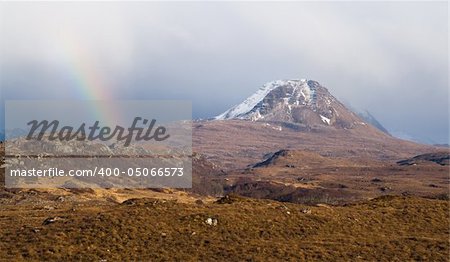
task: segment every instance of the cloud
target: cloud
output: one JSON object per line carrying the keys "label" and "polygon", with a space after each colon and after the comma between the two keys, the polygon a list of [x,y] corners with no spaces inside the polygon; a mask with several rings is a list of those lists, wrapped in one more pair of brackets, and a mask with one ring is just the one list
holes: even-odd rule
{"label": "cloud", "polygon": [[416,137],[448,143],[448,7],[446,2],[265,2],[94,2],[35,3],[25,2],[1,2],[0,7],[1,17],[0,32],[2,39],[0,50],[1,83],[3,95],[6,99],[39,98],[87,98],[80,90],[80,83],[100,91],[97,95],[121,99],[142,99],[181,98],[193,100],[195,117],[210,117],[243,100],[265,82],[282,78],[308,78],[317,80],[329,88],[332,93],[356,107],[368,109],[389,129],[408,133]]}

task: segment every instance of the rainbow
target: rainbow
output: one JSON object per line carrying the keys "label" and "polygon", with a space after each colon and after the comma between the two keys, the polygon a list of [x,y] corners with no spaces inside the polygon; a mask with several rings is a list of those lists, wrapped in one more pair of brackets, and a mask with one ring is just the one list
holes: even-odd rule
{"label": "rainbow", "polygon": [[106,77],[105,77],[94,67],[94,63],[87,49],[83,46],[83,42],[81,39],[77,38],[73,31],[69,34],[67,33],[62,36],[61,54],[68,67],[66,71],[70,74],[69,76],[78,94],[76,98],[87,102],[89,106],[88,110],[92,113],[94,118],[106,125],[111,125],[117,123],[121,118],[121,114],[117,109],[113,102],[115,100],[112,94],[111,86]]}

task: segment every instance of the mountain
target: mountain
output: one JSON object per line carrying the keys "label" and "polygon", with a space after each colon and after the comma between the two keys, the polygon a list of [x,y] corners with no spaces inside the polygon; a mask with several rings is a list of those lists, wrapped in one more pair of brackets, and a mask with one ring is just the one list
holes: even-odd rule
{"label": "mountain", "polygon": [[289,122],[314,126],[322,125],[348,129],[358,126],[363,126],[367,125],[363,120],[350,110],[346,108],[343,104],[330,94],[330,92],[316,81],[310,80],[303,79],[299,80],[279,80],[267,83],[261,87],[258,91],[239,104],[226,111],[214,119],[219,120],[237,119],[256,121],[274,121]]}
{"label": "mountain", "polygon": [[359,112],[357,113],[359,117],[363,119],[366,123],[368,123],[372,125],[381,131],[387,134],[389,134],[389,131],[373,116],[369,111],[365,110],[361,112]]}
{"label": "mountain", "polygon": [[364,120],[333,96],[328,90],[317,81],[303,79],[299,80],[279,80],[267,83],[241,103],[233,107],[211,120],[198,121],[193,124],[193,150],[206,156],[211,162],[222,165],[226,170],[251,166],[265,159],[268,154],[283,150],[307,150],[327,157],[350,158],[362,161],[370,160],[381,161],[396,161],[416,155],[438,151],[437,147],[423,145],[394,138],[368,122],[374,122],[374,116],[370,121]]}

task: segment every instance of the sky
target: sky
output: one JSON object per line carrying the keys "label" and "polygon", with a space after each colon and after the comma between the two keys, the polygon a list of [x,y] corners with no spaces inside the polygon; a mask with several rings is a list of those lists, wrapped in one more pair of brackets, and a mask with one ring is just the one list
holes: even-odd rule
{"label": "sky", "polygon": [[327,87],[333,95],[351,107],[370,111],[391,133],[400,137],[430,143],[449,143],[448,32],[448,2],[437,2],[157,2],[63,2],[0,2],[0,79],[2,111],[4,100],[63,99],[182,99],[193,100],[193,118],[208,118],[219,114],[242,101],[267,82],[279,79],[313,79]]}

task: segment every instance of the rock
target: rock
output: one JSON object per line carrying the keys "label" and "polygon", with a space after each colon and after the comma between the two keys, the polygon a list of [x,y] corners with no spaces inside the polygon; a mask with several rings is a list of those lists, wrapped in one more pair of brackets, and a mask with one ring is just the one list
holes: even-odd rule
{"label": "rock", "polygon": [[64,202],[65,200],[66,199],[62,196],[59,196],[57,199],[58,202]]}
{"label": "rock", "polygon": [[232,194],[228,194],[216,201],[216,203],[221,204],[231,204],[237,202],[239,202],[243,200],[242,197],[240,197],[236,195]]}
{"label": "rock", "polygon": [[388,191],[392,189],[391,187],[382,187],[378,189],[383,192],[384,192]]}
{"label": "rock", "polygon": [[281,205],[276,207],[277,209],[288,210],[289,208],[285,205]]}
{"label": "rock", "polygon": [[42,224],[45,225],[47,225],[55,222],[62,219],[61,217],[52,217],[45,219]]}
{"label": "rock", "polygon": [[439,152],[435,153],[429,153],[415,156],[415,157],[403,160],[397,162],[398,165],[403,166],[408,166],[412,165],[414,166],[421,163],[429,162],[433,162],[440,165],[444,166],[448,166],[450,163],[450,153],[448,152]]}
{"label": "rock", "polygon": [[205,221],[206,224],[212,226],[216,226],[218,222],[218,220],[214,218],[207,218]]}
{"label": "rock", "polygon": [[311,214],[312,211],[309,209],[302,209],[301,212],[305,214]]}

